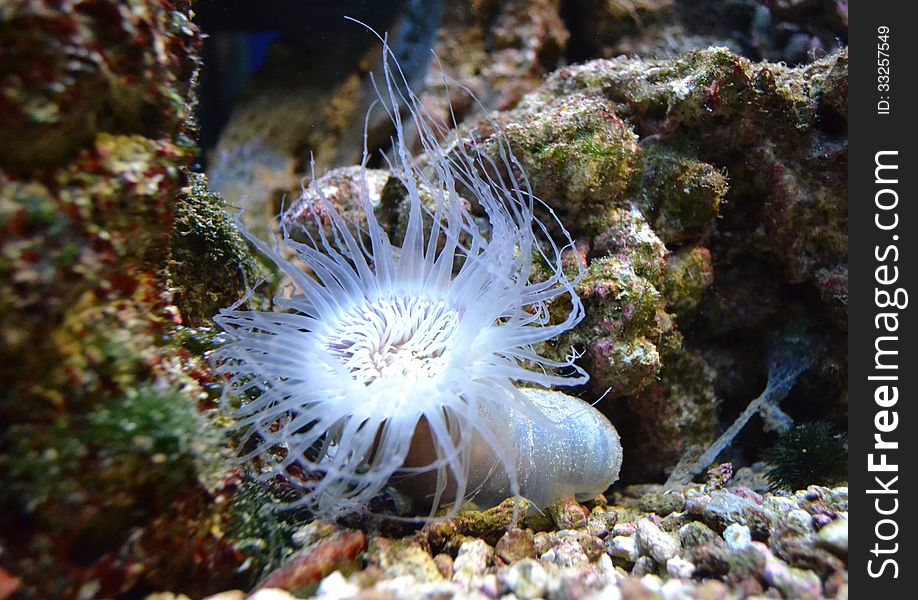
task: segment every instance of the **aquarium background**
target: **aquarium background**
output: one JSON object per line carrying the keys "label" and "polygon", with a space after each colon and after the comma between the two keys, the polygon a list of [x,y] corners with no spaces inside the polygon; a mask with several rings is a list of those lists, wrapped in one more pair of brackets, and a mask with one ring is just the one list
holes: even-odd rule
{"label": "aquarium background", "polygon": [[[260,586],[295,595],[427,597],[480,593],[490,596],[577,598],[602,591],[617,597],[710,597],[770,593],[792,598],[847,595],[846,383],[847,379],[847,2],[826,0],[448,0],[389,2],[116,0],[11,0],[0,9],[0,451],[0,598],[197,598],[227,591],[240,599]],[[211,318],[261,284],[248,301],[261,308],[287,283],[241,236],[233,218],[264,240],[280,231],[278,215],[301,202],[314,170],[344,212],[355,206],[346,168],[361,161],[365,123],[370,165],[385,183],[392,124],[377,111],[367,117],[381,56],[377,39],[348,15],[387,35],[408,82],[437,123],[455,122],[485,138],[502,128],[536,194],[554,209],[573,237],[586,274],[577,287],[588,314],[579,326],[540,352],[562,358],[573,346],[592,381],[572,392],[606,414],[622,436],[622,477],[604,496],[582,504],[570,499],[515,524],[506,505],[428,526],[351,516],[336,523],[270,507],[296,496],[293,481],[256,482],[251,465],[234,462],[238,441],[223,432],[231,417],[217,408],[222,385],[207,356],[223,341]],[[384,497],[374,512],[400,512],[398,498]],[[397,206],[386,217],[393,231],[400,225]]]}

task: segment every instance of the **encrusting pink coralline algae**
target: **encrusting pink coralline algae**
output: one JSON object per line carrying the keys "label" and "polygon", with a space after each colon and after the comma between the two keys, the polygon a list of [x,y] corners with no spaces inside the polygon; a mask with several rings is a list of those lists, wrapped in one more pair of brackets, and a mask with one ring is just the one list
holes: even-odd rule
{"label": "encrusting pink coralline algae", "polygon": [[[533,347],[575,326],[584,314],[572,280],[562,271],[562,254],[573,242],[549,209],[551,229],[535,215],[540,202],[533,197],[521,168],[498,131],[496,149],[487,156],[470,136],[446,148],[439,142],[448,132],[434,124],[407,85],[385,44],[385,85],[378,103],[389,114],[395,129],[390,169],[407,191],[408,220],[402,239],[392,241],[375,217],[366,183],[366,149],[360,198],[366,221],[360,227],[343,219],[319,190],[322,217],[303,231],[305,243],[292,240],[285,226],[282,240],[308,271],[283,258],[279,250],[249,235],[250,241],[279,267],[297,289],[291,297],[275,299],[276,312],[245,310],[238,306],[221,310],[214,321],[228,333],[229,342],[214,352],[217,369],[227,377],[223,401],[237,407],[233,415],[251,452],[243,459],[261,457],[268,477],[288,474],[303,488],[301,502],[322,515],[366,505],[394,478],[426,475],[433,482],[428,497],[431,514],[444,504],[475,495],[470,478],[474,452],[481,453],[483,443],[506,474],[510,495],[520,495],[514,425],[521,415],[535,424],[553,427],[550,417],[517,385],[567,386],[585,383],[587,374],[569,359],[559,362],[540,356]],[[410,155],[405,136],[409,126],[417,130],[427,160],[424,168]],[[567,314],[550,320],[548,303],[563,296]],[[484,234],[459,191],[488,218]],[[549,267],[549,275],[533,281],[533,259]],[[421,436],[428,446],[424,461],[413,456]],[[555,243],[549,230],[561,232],[563,243]]]}

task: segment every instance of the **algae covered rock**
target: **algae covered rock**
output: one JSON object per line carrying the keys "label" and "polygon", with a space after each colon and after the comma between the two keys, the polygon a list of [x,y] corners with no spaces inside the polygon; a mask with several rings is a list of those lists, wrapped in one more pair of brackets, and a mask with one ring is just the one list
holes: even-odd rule
{"label": "algae covered rock", "polygon": [[611,223],[615,206],[623,200],[638,150],[637,135],[597,97],[572,95],[533,104],[524,102],[515,110],[503,116],[497,123],[505,122],[502,128],[514,152],[521,160],[521,164],[537,196],[551,200],[551,207],[558,211],[565,226],[583,232],[598,233]]}
{"label": "algae covered rock", "polygon": [[235,302],[240,296],[240,291],[257,280],[259,270],[223,199],[207,189],[206,178],[200,174],[188,172],[186,185],[182,187],[175,203],[174,223],[172,231],[170,266],[171,286],[174,291],[174,300],[187,324],[209,323],[211,318],[218,310]]}
{"label": "algae covered rock", "polygon": [[5,4],[0,33],[0,125],[10,140],[0,150],[0,161],[6,171],[25,172],[56,165],[70,157],[102,131],[130,131],[153,137],[163,131],[175,136],[186,112],[186,97],[191,88],[201,39],[190,19],[189,2],[164,3],[153,0],[142,0],[135,3],[76,1],[66,11],[51,1],[14,0]]}
{"label": "algae covered rock", "polygon": [[[559,212],[584,249],[586,272],[578,287],[587,309],[585,321],[558,345],[558,353],[571,346],[583,353],[594,393],[608,392],[613,399],[605,408],[622,430],[625,446],[645,457],[643,466],[625,463],[625,472],[642,478],[668,472],[686,449],[710,442],[718,423],[718,404],[741,402],[748,391],[724,385],[735,372],[762,373],[767,363],[762,335],[780,336],[787,321],[804,322],[815,336],[828,340],[825,359],[810,377],[830,391],[824,405],[836,416],[844,410],[841,376],[831,371],[843,362],[847,295],[846,82],[847,50],[797,68],[767,63],[756,64],[724,48],[708,48],[665,59],[616,58],[560,68],[512,111],[498,116],[530,176],[534,193]],[[744,338],[759,349],[724,361],[724,349]]]}
{"label": "algae covered rock", "polygon": [[[241,554],[219,534],[224,515],[214,507],[231,489],[222,436],[212,417],[214,379],[202,354],[207,344],[189,344],[176,298],[187,299],[206,278],[183,278],[192,262],[204,266],[226,258],[224,277],[206,282],[221,301],[244,293],[243,272],[252,265],[235,231],[212,199],[207,228],[190,216],[188,190],[197,184],[187,170],[195,154],[191,115],[200,36],[186,2],[112,1],[72,2],[66,10],[51,2],[12,2],[4,5],[0,36],[2,125],[6,142],[0,158],[0,376],[6,384],[0,395],[0,518],[5,564],[20,580],[23,594],[34,597],[114,596],[179,586],[202,592],[237,582]],[[189,319],[201,323],[207,301],[187,302]]]}
{"label": "algae covered rock", "polygon": [[750,59],[797,64],[811,61],[814,55],[831,51],[847,34],[847,2],[840,0],[826,2],[807,0],[738,0],[727,2],[719,0],[701,0],[690,2],[667,0],[572,0],[567,7],[568,25],[577,34],[575,50],[584,55],[611,57],[624,54],[652,58],[669,58],[692,49],[713,46],[724,46]]}

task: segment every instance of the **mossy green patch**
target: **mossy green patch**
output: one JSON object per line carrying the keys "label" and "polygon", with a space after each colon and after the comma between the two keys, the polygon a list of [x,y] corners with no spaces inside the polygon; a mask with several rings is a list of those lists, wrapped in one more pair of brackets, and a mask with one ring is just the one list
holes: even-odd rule
{"label": "mossy green patch", "polygon": [[176,204],[169,274],[176,293],[175,300],[188,324],[206,324],[218,310],[232,304],[244,295],[247,285],[255,284],[260,271],[234,221],[227,213],[227,208],[221,197],[207,190],[206,179],[202,174],[187,172],[188,181]]}
{"label": "mossy green patch", "polygon": [[824,421],[800,424],[787,432],[770,448],[765,451],[763,458],[768,464],[766,474],[774,489],[785,489],[791,491],[805,489],[811,485],[836,485],[847,480],[848,472],[847,434],[834,432],[831,423]]}
{"label": "mossy green patch", "polygon": [[508,115],[504,130],[508,140],[519,158],[536,195],[544,199],[562,215],[562,222],[577,235],[584,233],[596,234],[609,225],[613,208],[624,198],[635,158],[639,153],[637,138],[628,126],[605,106],[599,97],[574,95],[557,99],[545,105],[521,104],[518,109]]}

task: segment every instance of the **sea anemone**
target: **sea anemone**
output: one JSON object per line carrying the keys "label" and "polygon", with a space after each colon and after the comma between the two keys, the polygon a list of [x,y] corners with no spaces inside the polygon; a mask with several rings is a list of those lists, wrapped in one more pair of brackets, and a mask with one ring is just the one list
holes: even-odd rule
{"label": "sea anemone", "polygon": [[[485,448],[505,472],[510,494],[520,495],[514,422],[522,417],[546,427],[557,426],[519,385],[568,386],[585,383],[588,377],[574,362],[574,352],[561,362],[541,356],[534,348],[578,324],[584,311],[574,287],[578,273],[567,275],[561,261],[573,242],[552,211],[534,197],[523,172],[495,123],[486,155],[471,131],[447,144],[448,130],[436,124],[412,93],[384,43],[384,83],[378,104],[389,113],[395,132],[389,166],[406,191],[407,222],[402,238],[395,244],[375,216],[366,181],[367,150],[362,163],[359,202],[363,212],[360,224],[346,221],[319,190],[312,223],[303,224],[294,241],[289,223],[282,228],[282,241],[300,264],[295,264],[270,245],[248,234],[249,240],[291,280],[296,292],[274,300],[276,311],[243,310],[239,305],[221,310],[214,321],[228,333],[228,342],[215,352],[217,369],[227,377],[223,401],[234,405],[235,425],[244,431],[245,460],[261,457],[268,476],[283,475],[302,486],[302,502],[321,515],[368,504],[392,479],[435,475],[428,498],[432,513],[446,501],[460,501],[475,493],[469,482],[473,454]],[[424,151],[424,166],[410,155],[407,139],[409,127],[417,132]],[[534,259],[548,274],[534,278]],[[485,228],[473,212],[486,217]]]}

